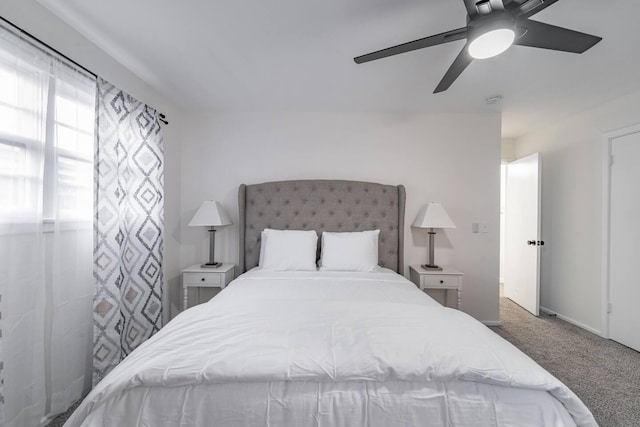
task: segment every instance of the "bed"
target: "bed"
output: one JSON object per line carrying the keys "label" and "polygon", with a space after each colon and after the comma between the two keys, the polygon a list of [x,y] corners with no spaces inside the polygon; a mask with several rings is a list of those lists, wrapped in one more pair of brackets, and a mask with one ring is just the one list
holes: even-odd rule
{"label": "bed", "polygon": [[[213,299],[183,312],[132,353],[97,385],[73,414],[65,426],[418,426],[542,426],[593,426],[597,424],[584,404],[563,384],[506,341],[463,312],[440,306],[400,274],[403,269],[404,187],[359,182],[313,180],[243,185],[239,189],[240,267],[242,274]],[[265,229],[328,232],[357,232],[378,229],[378,268],[372,271],[275,271],[258,268]],[[312,250],[320,258],[320,244]]]}

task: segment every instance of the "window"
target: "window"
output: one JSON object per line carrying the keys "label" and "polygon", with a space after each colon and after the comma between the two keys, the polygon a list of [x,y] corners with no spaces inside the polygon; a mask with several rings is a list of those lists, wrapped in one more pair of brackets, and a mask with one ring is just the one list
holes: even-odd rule
{"label": "window", "polygon": [[20,39],[0,38],[0,222],[28,222],[36,220],[89,221],[93,218],[93,166],[95,111],[95,79],[76,70],[39,50],[39,60],[28,52],[38,48]]}
{"label": "window", "polygon": [[[56,218],[66,220],[91,219],[93,215],[93,166],[94,144],[95,104],[95,87],[93,92],[81,91],[65,82],[58,80],[56,86],[54,107],[55,113],[53,118],[54,142],[57,170],[57,183],[57,196],[58,202]],[[45,212],[55,212],[54,203],[49,206],[45,206]]]}
{"label": "window", "polygon": [[40,134],[40,113],[37,109],[38,104],[37,83],[37,72],[9,63],[4,57],[0,57],[0,213],[4,216],[23,213],[31,210],[34,199],[30,196],[36,191],[38,187],[34,173],[39,167],[38,157],[31,153],[32,149],[36,148],[43,143]]}

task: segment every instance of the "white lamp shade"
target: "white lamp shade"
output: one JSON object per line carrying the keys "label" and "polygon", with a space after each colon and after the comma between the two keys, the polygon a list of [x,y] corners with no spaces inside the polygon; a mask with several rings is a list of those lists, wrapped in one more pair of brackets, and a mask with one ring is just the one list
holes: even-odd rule
{"label": "white lamp shade", "polygon": [[188,225],[191,226],[223,226],[232,224],[232,222],[218,201],[208,200],[202,202],[202,204]]}
{"label": "white lamp shade", "polygon": [[424,228],[457,228],[440,203],[431,202],[421,208],[412,225],[413,227]]}

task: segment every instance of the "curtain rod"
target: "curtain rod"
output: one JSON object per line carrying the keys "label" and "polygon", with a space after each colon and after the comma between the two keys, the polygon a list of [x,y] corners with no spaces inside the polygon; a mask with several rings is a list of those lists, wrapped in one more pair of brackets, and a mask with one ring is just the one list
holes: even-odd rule
{"label": "curtain rod", "polygon": [[[0,15],[0,20],[1,20],[19,32],[27,37],[36,41],[47,49],[51,51],[60,56],[69,62],[85,72],[96,78],[99,76],[94,72],[80,64],[68,56],[33,35],[27,31],[14,24],[5,18]],[[168,122],[164,113],[159,113],[158,116],[159,120],[166,125],[168,125]],[[37,48],[42,49],[41,47],[34,44],[29,40],[25,40],[33,46]]]}

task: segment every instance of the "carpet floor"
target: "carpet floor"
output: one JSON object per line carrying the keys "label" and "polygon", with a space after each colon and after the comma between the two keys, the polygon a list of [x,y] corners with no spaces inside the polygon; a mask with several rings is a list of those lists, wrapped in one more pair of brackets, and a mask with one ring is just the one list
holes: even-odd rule
{"label": "carpet floor", "polygon": [[501,298],[500,309],[502,326],[490,328],[513,344],[573,390],[592,412],[600,427],[640,427],[640,353],[608,339],[604,339],[583,329],[546,314],[535,317],[507,298]]}
{"label": "carpet floor", "polygon": [[[572,389],[590,409],[601,427],[640,427],[640,353],[613,341],[607,340],[552,316],[542,314],[537,318],[506,298],[501,298],[500,305],[502,326],[490,328],[513,344]],[[77,405],[74,405],[69,411],[56,417],[47,427],[61,427]]]}

